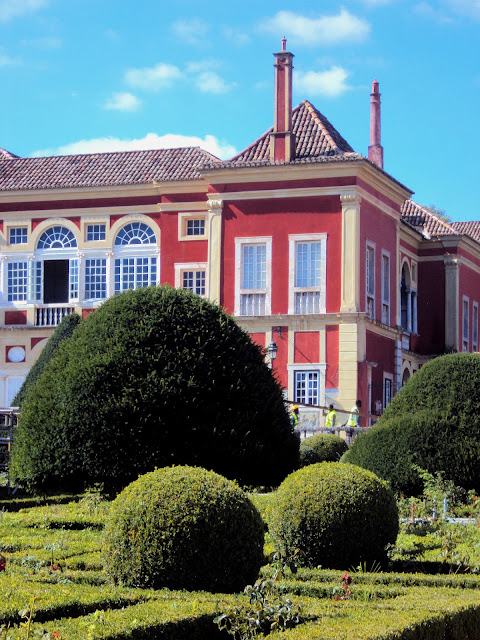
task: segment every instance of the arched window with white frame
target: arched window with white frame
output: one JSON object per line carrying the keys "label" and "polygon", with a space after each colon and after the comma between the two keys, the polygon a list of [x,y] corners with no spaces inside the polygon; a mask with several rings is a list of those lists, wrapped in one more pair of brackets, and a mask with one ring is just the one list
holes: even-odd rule
{"label": "arched window with white frame", "polygon": [[115,257],[114,268],[114,292],[119,293],[126,290],[139,288],[157,284],[158,278],[158,251],[155,233],[148,224],[138,221],[126,223],[119,231],[115,237],[114,246]]}

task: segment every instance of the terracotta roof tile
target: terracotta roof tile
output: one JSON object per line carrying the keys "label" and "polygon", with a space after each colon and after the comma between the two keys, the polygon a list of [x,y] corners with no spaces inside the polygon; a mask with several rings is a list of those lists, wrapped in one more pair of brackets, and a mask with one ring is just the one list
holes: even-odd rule
{"label": "terracotta roof tile", "polygon": [[[322,162],[348,159],[357,160],[362,158],[361,154],[356,154],[353,149],[328,120],[309,102],[304,100],[292,110],[293,132],[295,136],[296,149],[295,158],[292,163]],[[269,151],[270,141],[270,135],[273,131],[273,126],[252,144],[230,160],[213,165],[206,163],[200,168],[223,168],[241,166],[254,166],[271,164]]]}
{"label": "terracotta roof tile", "polygon": [[466,221],[464,222],[453,222],[449,224],[458,234],[467,235],[480,243],[480,221]]}
{"label": "terracotta roof tile", "polygon": [[119,152],[64,156],[54,156],[39,158],[19,158],[8,153],[0,153],[0,191],[106,186],[150,183],[154,181],[194,180],[202,178],[195,168],[201,163],[215,163],[219,159],[198,147]]}
{"label": "terracotta roof tile", "polygon": [[441,220],[427,209],[411,200],[404,201],[401,211],[401,219],[410,226],[430,237],[449,235],[458,235],[459,233],[452,225]]}

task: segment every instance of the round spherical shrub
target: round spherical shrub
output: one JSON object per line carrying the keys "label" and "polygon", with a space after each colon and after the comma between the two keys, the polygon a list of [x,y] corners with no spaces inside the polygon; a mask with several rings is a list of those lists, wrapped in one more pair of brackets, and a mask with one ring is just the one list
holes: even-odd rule
{"label": "round spherical shrub", "polygon": [[61,346],[23,402],[12,458],[12,471],[18,482],[34,491],[66,489],[77,491],[97,483],[103,483],[108,491],[117,491],[143,473],[172,464],[185,464],[207,468],[248,485],[275,486],[298,464],[298,438],[290,424],[280,386],[265,362],[263,352],[221,307],[183,290],[162,286],[131,290],[108,299],[97,311],[81,322],[71,338]]}
{"label": "round spherical shrub", "polygon": [[289,475],[279,487],[274,501],[267,512],[269,530],[278,548],[283,555],[290,556],[299,548],[301,563],[310,568],[321,567],[346,569],[364,562],[368,564],[384,561],[386,545],[395,543],[398,532],[398,511],[393,493],[386,483],[370,472],[353,465],[337,463],[321,463],[308,466]]}
{"label": "round spherical shrub", "polygon": [[306,446],[301,443],[299,450],[299,462],[298,466],[301,468],[313,464],[321,462],[317,453],[312,447]]}
{"label": "round spherical shrub", "polygon": [[433,474],[443,472],[446,478],[465,488],[480,490],[480,356],[476,354],[451,354],[433,359],[414,374],[393,399],[378,422],[369,432],[358,437],[342,460],[371,470],[390,482],[395,489],[410,493],[420,490],[421,486],[418,476],[410,469],[413,463]]}
{"label": "round spherical shrub", "polygon": [[166,588],[226,592],[237,592],[256,579],[263,560],[264,524],[259,513],[247,496],[236,484],[217,474],[203,469],[183,466],[163,468],[141,476],[122,491],[112,504],[105,531],[105,560],[107,573],[115,582],[134,587]]}
{"label": "round spherical shrub", "polygon": [[338,461],[348,448],[346,442],[340,437],[333,434],[319,433],[302,440],[300,447],[300,457],[302,457],[302,449],[306,447],[314,450],[318,457],[316,462],[334,462]]}

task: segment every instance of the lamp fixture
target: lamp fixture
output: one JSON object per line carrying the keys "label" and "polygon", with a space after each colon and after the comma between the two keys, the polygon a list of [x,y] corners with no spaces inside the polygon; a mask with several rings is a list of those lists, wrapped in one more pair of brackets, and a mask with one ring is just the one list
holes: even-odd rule
{"label": "lamp fixture", "polygon": [[276,359],[278,350],[277,345],[273,340],[272,340],[266,349],[266,354],[268,355],[269,359],[269,365],[271,369],[273,365],[273,361]]}

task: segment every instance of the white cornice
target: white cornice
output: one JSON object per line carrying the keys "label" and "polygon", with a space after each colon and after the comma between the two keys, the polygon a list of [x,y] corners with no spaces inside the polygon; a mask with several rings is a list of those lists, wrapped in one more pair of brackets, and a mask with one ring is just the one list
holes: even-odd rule
{"label": "white cornice", "polygon": [[160,203],[156,205],[156,210],[163,212],[173,212],[180,211],[178,212],[193,211],[191,212],[200,211],[205,211],[208,209],[208,205],[207,201],[195,201],[197,202],[165,203]]}
{"label": "white cornice", "polygon": [[100,217],[108,215],[133,214],[140,213],[138,214],[159,213],[158,205],[154,204],[152,205],[117,206],[80,208],[68,209],[42,209],[31,211],[23,211],[1,212],[0,219],[9,220],[17,220],[25,222],[25,219],[52,218],[66,218],[86,216]]}
{"label": "white cornice", "polygon": [[182,181],[154,182],[146,184],[101,186],[92,186],[53,189],[34,189],[10,191],[0,191],[0,203],[7,202],[19,202],[44,201],[94,199],[99,199],[125,197],[143,197],[161,194],[206,193],[206,184],[202,179],[193,181]]}

